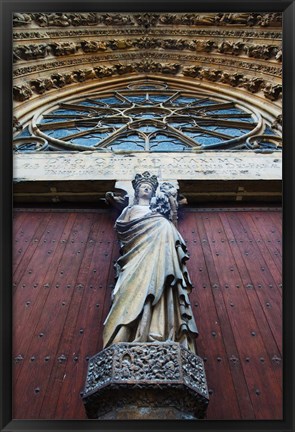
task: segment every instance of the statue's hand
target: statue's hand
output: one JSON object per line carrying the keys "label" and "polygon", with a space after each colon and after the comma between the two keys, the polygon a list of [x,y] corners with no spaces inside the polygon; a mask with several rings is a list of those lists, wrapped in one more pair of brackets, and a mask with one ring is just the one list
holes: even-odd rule
{"label": "statue's hand", "polygon": [[120,210],[121,210],[128,205],[128,198],[126,194],[122,196],[122,194],[116,194],[110,191],[107,191],[105,195],[105,201],[112,206]]}

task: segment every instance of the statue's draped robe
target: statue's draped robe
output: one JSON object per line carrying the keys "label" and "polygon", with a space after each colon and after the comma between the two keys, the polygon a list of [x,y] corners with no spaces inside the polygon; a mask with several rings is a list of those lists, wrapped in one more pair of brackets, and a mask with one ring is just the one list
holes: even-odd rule
{"label": "statue's draped robe", "polygon": [[[145,342],[162,342],[170,340],[177,341],[194,352],[194,338],[198,333],[188,297],[192,287],[185,263],[188,257],[184,240],[173,224],[159,213],[148,213],[130,221],[130,212],[135,210],[131,207],[126,207],[116,222],[116,228],[121,245],[121,255],[116,264],[118,272],[116,284],[112,295],[113,301],[110,312],[106,318],[103,337],[105,347],[114,342],[132,342],[136,337],[145,303],[149,300],[151,304],[151,320]],[[141,206],[134,206],[139,208],[139,216]]]}

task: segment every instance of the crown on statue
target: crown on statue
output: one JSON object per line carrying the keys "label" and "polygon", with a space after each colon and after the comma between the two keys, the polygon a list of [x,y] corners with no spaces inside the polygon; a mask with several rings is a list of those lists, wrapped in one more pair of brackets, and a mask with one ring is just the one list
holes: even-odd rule
{"label": "crown on statue", "polygon": [[151,185],[154,191],[155,192],[158,186],[158,183],[157,178],[155,175],[151,175],[149,172],[145,171],[142,175],[140,174],[136,174],[134,180],[132,181],[132,185],[135,191],[141,183],[147,183]]}

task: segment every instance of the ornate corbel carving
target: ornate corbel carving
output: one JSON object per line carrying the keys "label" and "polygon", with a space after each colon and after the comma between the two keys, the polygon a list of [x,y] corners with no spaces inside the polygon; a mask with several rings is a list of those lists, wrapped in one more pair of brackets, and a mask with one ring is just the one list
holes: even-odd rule
{"label": "ornate corbel carving", "polygon": [[134,25],[133,17],[130,15],[123,15],[118,13],[112,14],[108,14],[108,13],[102,15],[102,21],[105,25],[112,26],[112,25],[117,26],[115,25],[121,26],[130,25]]}
{"label": "ornate corbel carving", "polygon": [[[55,86],[60,87],[60,88],[65,86],[67,84],[66,80],[65,75],[64,75],[60,73],[56,73],[51,75],[51,78]],[[74,82],[74,79],[73,80]]]}
{"label": "ornate corbel carving", "polygon": [[107,43],[108,48],[112,49],[113,50],[129,49],[130,48],[133,46],[133,42],[129,39],[118,39],[116,40],[109,40]]}
{"label": "ornate corbel carving", "polygon": [[45,43],[41,43],[43,44],[34,44],[17,46],[13,51],[13,59],[14,61],[21,60],[34,60],[42,58],[45,58],[50,50],[50,46]]}
{"label": "ornate corbel carving", "polygon": [[73,13],[67,14],[69,18],[72,25],[75,26],[93,26],[98,24],[102,21],[101,20],[100,14],[98,14],[95,12],[92,12],[88,13]]}
{"label": "ornate corbel carving", "polygon": [[202,67],[200,66],[187,66],[189,67],[184,67],[182,72],[184,76],[188,76],[193,78],[198,77],[200,72],[202,69]]}
{"label": "ornate corbel carving", "polygon": [[35,13],[31,15],[33,19],[40,27],[55,26],[66,27],[70,25],[71,21],[69,17],[66,13]]}
{"label": "ornate corbel carving", "polygon": [[67,55],[74,54],[77,52],[79,47],[78,47],[76,43],[70,42],[54,42],[50,44],[51,49],[54,56],[63,56]]}
{"label": "ornate corbel carving", "polygon": [[171,63],[167,64],[162,64],[161,67],[161,72],[165,74],[171,74],[175,75],[176,74],[180,71],[181,67],[181,65],[176,63]]}
{"label": "ornate corbel carving", "polygon": [[13,86],[13,94],[14,100],[19,101],[17,102],[22,102],[31,98],[33,94],[33,93],[30,87],[26,85],[17,85]]}
{"label": "ornate corbel carving", "polygon": [[202,51],[208,53],[214,50],[217,46],[216,42],[211,40],[208,40],[204,41],[198,41],[197,44],[201,45]]}
{"label": "ornate corbel carving", "polygon": [[99,78],[102,78],[111,76],[116,73],[116,69],[115,67],[99,66],[94,68],[95,75]]}
{"label": "ornate corbel carving", "polygon": [[132,63],[124,64],[118,63],[120,64],[116,64],[115,67],[118,74],[121,75],[126,73],[130,73],[134,72],[134,67]]}
{"label": "ornate corbel carving", "polygon": [[220,78],[220,81],[226,84],[228,84],[232,86],[232,87],[236,87],[242,84],[245,80],[245,78],[243,74],[239,73],[235,73],[231,74],[227,72],[223,72]]}
{"label": "ornate corbel carving", "polygon": [[219,24],[221,25],[226,24],[236,24],[252,26],[256,24],[260,16],[259,14],[255,13],[239,12],[241,13],[228,13],[220,14]]}
{"label": "ornate corbel carving", "polygon": [[274,121],[271,126],[272,129],[281,131],[282,129],[282,122],[283,124],[282,114],[278,115]]}
{"label": "ornate corbel carving", "polygon": [[221,70],[212,69],[206,68],[202,68],[199,73],[198,75],[200,79],[205,79],[209,81],[213,81],[213,82],[217,81],[221,78],[222,72]]}
{"label": "ornate corbel carving", "polygon": [[275,84],[267,83],[263,89],[264,96],[268,99],[272,101],[274,101],[278,100],[282,93],[282,85],[278,84]]}
{"label": "ornate corbel carving", "polygon": [[107,46],[106,42],[102,41],[92,41],[94,40],[89,41],[83,40],[80,44],[83,51],[83,52],[87,53],[94,52],[102,51],[106,51],[108,47]]}
{"label": "ornate corbel carving", "polygon": [[159,14],[153,13],[148,12],[148,13],[135,14],[135,19],[138,25],[145,27],[147,29],[156,25],[159,19]]}
{"label": "ornate corbel carving", "polygon": [[271,13],[261,14],[260,17],[259,21],[259,25],[263,27],[267,27],[269,26],[274,27],[281,26],[282,24],[282,13],[278,12],[274,12],[276,13]]}
{"label": "ornate corbel carving", "polygon": [[36,93],[41,94],[42,94],[51,89],[55,87],[53,80],[50,78],[39,78],[29,81],[29,83],[31,87]]}
{"label": "ornate corbel carving", "polygon": [[246,78],[242,84],[242,86],[252,93],[256,93],[260,91],[264,86],[265,84],[265,80],[261,78],[255,77],[251,77],[253,78]]}
{"label": "ornate corbel carving", "polygon": [[23,127],[19,121],[16,116],[13,116],[13,132],[21,131],[23,128]]}
{"label": "ornate corbel carving", "polygon": [[90,68],[86,69],[80,69],[73,71],[72,75],[75,80],[79,82],[84,82],[84,81],[96,78],[96,76],[95,72],[93,68]]}
{"label": "ornate corbel carving", "polygon": [[22,13],[14,13],[13,16],[13,25],[14,27],[25,26],[29,25],[32,21],[32,18],[30,14]]}

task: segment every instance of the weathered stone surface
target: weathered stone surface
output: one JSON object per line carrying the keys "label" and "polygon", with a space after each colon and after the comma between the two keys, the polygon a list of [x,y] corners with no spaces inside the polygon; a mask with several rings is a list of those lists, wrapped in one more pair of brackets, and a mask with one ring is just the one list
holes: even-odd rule
{"label": "weathered stone surface", "polygon": [[99,180],[103,179],[132,180],[136,172],[148,170],[153,174],[160,175],[162,180],[168,181],[175,178],[179,180],[232,180],[280,180],[282,176],[282,152],[277,152],[260,154],[252,152],[213,152],[209,154],[201,153],[177,154],[173,153],[165,154],[120,154],[87,152],[62,155],[57,153],[37,154],[14,154],[14,178],[16,182],[22,181],[61,180]]}
{"label": "weathered stone surface", "polygon": [[110,419],[198,419],[204,418],[209,398],[204,365],[201,358],[189,351],[183,348],[177,343],[121,343],[113,345],[94,356],[89,361],[88,371],[83,396],[86,412],[89,418]]}

